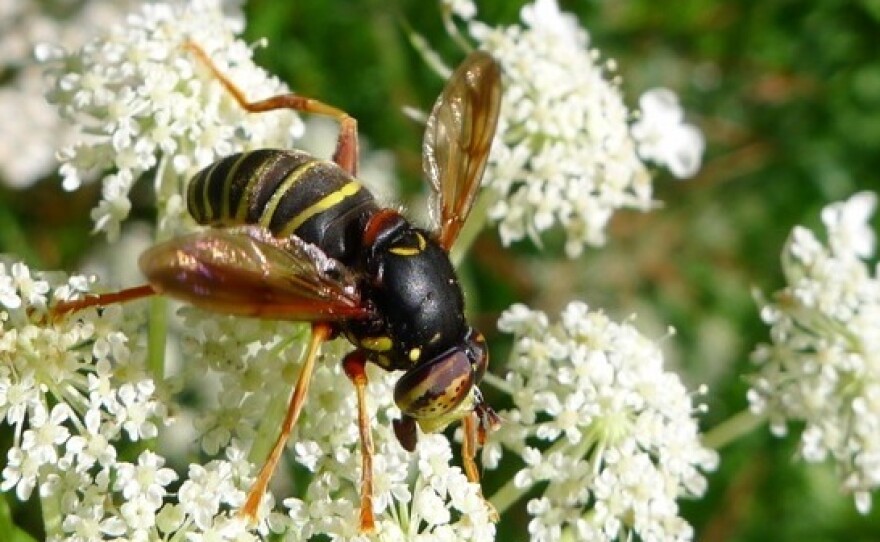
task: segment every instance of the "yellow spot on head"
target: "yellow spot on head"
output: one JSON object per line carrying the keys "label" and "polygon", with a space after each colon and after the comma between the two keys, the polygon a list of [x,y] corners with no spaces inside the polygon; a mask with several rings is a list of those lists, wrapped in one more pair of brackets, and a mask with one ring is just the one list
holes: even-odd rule
{"label": "yellow spot on head", "polygon": [[415,362],[420,358],[421,354],[421,349],[417,347],[412,349],[409,352],[409,357],[410,361]]}

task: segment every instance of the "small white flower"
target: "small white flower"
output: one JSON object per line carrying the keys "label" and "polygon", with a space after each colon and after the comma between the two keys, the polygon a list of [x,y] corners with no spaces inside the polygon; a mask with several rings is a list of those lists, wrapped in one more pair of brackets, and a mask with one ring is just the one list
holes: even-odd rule
{"label": "small white flower", "polygon": [[6,271],[6,264],[0,261],[0,305],[8,309],[16,309],[20,307],[22,302],[14,282],[13,276]]}
{"label": "small white flower", "polygon": [[222,503],[243,502],[241,498],[242,492],[236,487],[231,466],[228,462],[221,461],[213,461],[205,466],[190,464],[188,478],[181,486],[179,492],[179,501],[184,512],[190,516],[198,527],[202,529],[210,529]]}
{"label": "small white flower", "polygon": [[[0,381],[0,414],[4,414],[6,419],[10,424],[20,428],[25,420],[28,412],[34,412],[45,407],[41,401],[42,396],[35,381],[33,372],[27,371],[17,380],[6,374]],[[9,332],[8,336],[18,335]]]}
{"label": "small white flower", "polygon": [[134,531],[143,531],[154,526],[156,521],[156,507],[146,499],[129,499],[120,506],[120,511],[122,519],[124,519],[130,529]]}
{"label": "small white flower", "polygon": [[161,506],[166,492],[165,487],[178,478],[172,469],[163,467],[165,459],[149,451],[145,451],[139,456],[137,465],[126,463],[119,463],[116,468],[117,476],[114,486],[116,490],[121,490],[124,497],[128,500],[143,500],[150,504],[153,510],[157,509]]}
{"label": "small white flower", "polygon": [[872,192],[861,192],[854,195],[846,201],[829,205],[822,210],[821,218],[828,232],[829,245],[835,256],[844,257],[849,253],[858,258],[866,259],[874,255],[876,236],[873,229],[869,223],[869,219],[873,215],[877,205],[877,195]]}
{"label": "small white flower", "polygon": [[134,441],[143,439],[154,438],[158,431],[153,419],[163,413],[163,407],[153,399],[154,385],[152,380],[144,380],[139,382],[123,384],[118,391],[119,400],[113,410],[116,417],[116,423],[126,431],[130,439]]}
{"label": "small white flower", "polygon": [[413,513],[432,526],[448,523],[452,516],[445,506],[444,500],[432,489],[427,489],[418,493],[414,500],[413,507]]}
{"label": "small white flower", "polygon": [[16,490],[16,495],[20,501],[26,501],[30,496],[37,482],[37,478],[41,464],[38,458],[33,456],[20,448],[14,447],[7,452],[7,464],[2,473],[3,480],[0,486],[0,491],[7,491],[15,486]]}
{"label": "small white flower", "polygon": [[381,513],[396,503],[408,503],[411,499],[411,492],[408,481],[408,470],[405,466],[408,459],[399,446],[394,443],[387,443],[374,459],[373,466],[374,509],[377,513]]}
{"label": "small white flower", "polygon": [[684,114],[677,97],[670,89],[658,88],[644,92],[639,101],[641,116],[632,124],[632,134],[638,144],[638,152],[642,158],[667,167],[674,176],[681,178],[692,177],[699,169],[705,146],[703,135],[697,128],[684,122]]}
{"label": "small white flower", "polygon": [[61,403],[53,407],[51,412],[47,412],[42,406],[35,411],[29,420],[32,427],[24,432],[20,448],[32,458],[43,464],[54,463],[58,461],[58,446],[62,445],[69,438],[69,430],[62,424],[68,419],[70,410],[67,404]]}
{"label": "small white flower", "polygon": [[105,467],[109,466],[116,461],[116,449],[102,431],[103,429],[100,411],[96,409],[89,409],[84,417],[84,424],[85,432],[70,437],[66,444],[66,452],[72,456],[72,461],[81,469],[90,469],[96,462]]}
{"label": "small white flower", "polygon": [[49,284],[45,281],[41,280],[36,280],[31,276],[30,271],[26,266],[20,263],[14,263],[11,268],[12,281],[17,290],[19,296],[26,304],[39,309],[45,307],[47,294],[50,288]]}

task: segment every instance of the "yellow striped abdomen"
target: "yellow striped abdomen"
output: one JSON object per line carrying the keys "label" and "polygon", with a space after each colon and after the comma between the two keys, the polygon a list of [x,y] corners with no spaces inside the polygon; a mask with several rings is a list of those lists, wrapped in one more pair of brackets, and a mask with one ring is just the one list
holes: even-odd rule
{"label": "yellow striped abdomen", "polygon": [[329,256],[350,264],[359,245],[363,223],[378,209],[372,196],[362,185],[333,162],[320,160],[303,151],[263,149],[224,157],[195,175],[188,185],[187,202],[189,212],[199,224],[222,227],[249,224],[261,225],[279,237],[294,235],[321,248]]}

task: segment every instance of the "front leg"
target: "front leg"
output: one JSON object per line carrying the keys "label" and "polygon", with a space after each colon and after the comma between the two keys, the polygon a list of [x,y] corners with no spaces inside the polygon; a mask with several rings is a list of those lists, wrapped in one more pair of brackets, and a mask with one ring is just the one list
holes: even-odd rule
{"label": "front leg", "polygon": [[358,405],[358,424],[361,442],[362,464],[360,523],[361,532],[368,533],[375,531],[375,520],[373,510],[373,484],[372,459],[374,452],[369,416],[366,403],[366,388],[368,381],[365,369],[367,361],[365,351],[359,349],[347,354],[343,361],[343,369],[355,387]]}

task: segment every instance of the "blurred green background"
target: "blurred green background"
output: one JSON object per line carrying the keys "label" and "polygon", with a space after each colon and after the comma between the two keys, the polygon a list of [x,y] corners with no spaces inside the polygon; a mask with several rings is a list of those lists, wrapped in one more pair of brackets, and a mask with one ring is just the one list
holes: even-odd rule
{"label": "blurred green background", "polygon": [[[554,314],[571,299],[580,299],[617,317],[638,314],[636,325],[647,335],[660,339],[672,325],[678,333],[663,340],[670,364],[692,389],[703,382],[710,386],[703,426],[708,430],[746,407],[744,374],[750,373],[749,352],[767,337],[750,292],[754,286],[768,293],[783,286],[778,257],[787,234],[796,223],[820,229],[818,214],[823,205],[864,189],[876,189],[880,165],[880,1],[736,1],[684,0],[663,4],[647,0],[561,1],[562,9],[575,13],[604,57],[617,59],[628,104],[634,108],[639,94],[651,87],[667,86],[679,94],[690,121],[702,129],[709,145],[701,173],[694,179],[680,182],[662,173],[655,176],[656,197],[664,206],[648,214],[621,212],[613,219],[606,248],[588,250],[580,260],[567,260],[551,238],[544,253],[525,243],[504,249],[492,229],[484,232],[461,269],[475,320],[487,334],[496,354],[492,371],[502,375],[506,339],[491,331],[500,312],[516,301]],[[451,65],[463,56],[444,32],[435,2],[371,0],[253,0],[246,4],[248,41],[267,36],[270,46],[257,51],[257,61],[300,92],[342,107],[359,119],[361,131],[375,147],[394,152],[405,203],[423,193],[420,177],[421,127],[400,113],[402,106],[428,107],[443,84],[407,42],[405,24],[422,33]],[[721,468],[710,476],[710,492],[701,500],[681,504],[701,541],[869,541],[880,540],[880,511],[860,517],[848,496],[841,495],[831,466],[806,466],[797,460],[797,427],[788,439],[776,439],[763,427],[721,451]],[[34,267],[72,269],[99,239],[90,235],[89,211],[100,194],[93,184],[74,194],[63,192],[55,177],[27,189],[13,190],[0,183],[0,252],[16,253]],[[480,20],[493,24],[515,24],[522,2],[485,0],[478,2]],[[522,540],[527,520],[523,501],[499,532],[498,540]],[[488,495],[511,475],[510,471],[485,473]],[[151,218],[151,201],[135,201],[134,216]]]}

